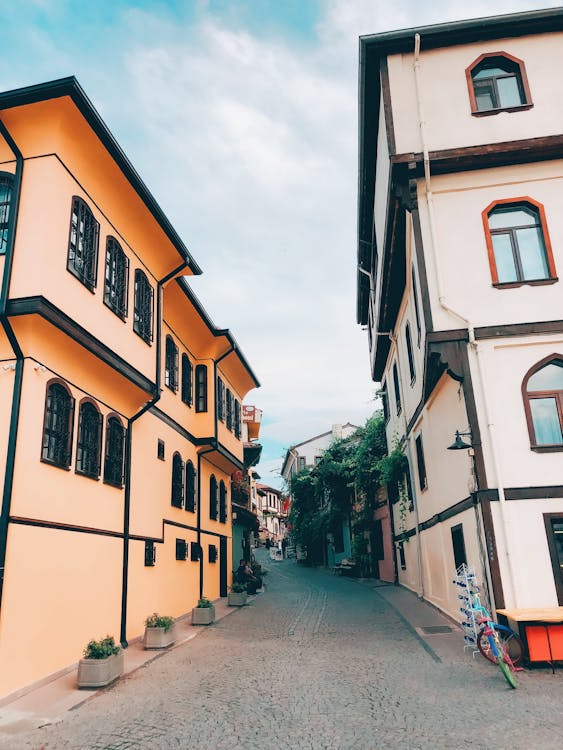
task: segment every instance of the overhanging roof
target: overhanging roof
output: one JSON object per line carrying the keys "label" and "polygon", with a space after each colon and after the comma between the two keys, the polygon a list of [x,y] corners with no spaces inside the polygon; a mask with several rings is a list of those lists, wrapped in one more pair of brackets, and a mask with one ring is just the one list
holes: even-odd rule
{"label": "overhanging roof", "polygon": [[68,96],[74,103],[113,159],[179,254],[188,264],[193,274],[200,275],[202,271],[143,181],[74,76],[64,78],[0,93],[0,110],[7,109]]}

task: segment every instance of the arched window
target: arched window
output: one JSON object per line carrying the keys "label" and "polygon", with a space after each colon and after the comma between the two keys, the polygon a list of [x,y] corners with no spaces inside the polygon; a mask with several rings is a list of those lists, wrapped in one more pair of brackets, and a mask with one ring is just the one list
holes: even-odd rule
{"label": "arched window", "polygon": [[124,320],[127,317],[128,307],[128,292],[129,260],[118,241],[114,237],[108,236],[106,244],[105,279],[104,284],[104,303],[117,315]]}
{"label": "arched window", "polygon": [[196,380],[195,387],[196,391],[195,396],[195,404],[196,412],[206,412],[208,407],[207,406],[207,365],[196,365]]}
{"label": "arched window", "polygon": [[165,385],[173,391],[176,392],[178,388],[178,348],[175,344],[173,338],[169,335],[166,336],[165,351]]}
{"label": "arched window", "polygon": [[189,406],[192,406],[193,396],[192,397],[193,390],[193,367],[188,356],[184,352],[182,355],[182,373],[181,396],[182,401]]}
{"label": "arched window", "polygon": [[99,224],[95,219],[89,207],[81,198],[74,196],[72,200],[72,204],[67,263],[67,269],[91,290],[95,289],[97,278],[97,267],[99,232]]}
{"label": "arched window", "polygon": [[185,493],[185,511],[195,512],[196,508],[197,487],[196,484],[196,474],[193,463],[189,460],[186,463],[186,469],[185,474],[186,478]]}
{"label": "arched window", "polygon": [[209,511],[210,519],[217,520],[218,514],[218,499],[217,495],[218,491],[217,482],[215,476],[212,474],[210,478],[209,487]]}
{"label": "arched window", "polygon": [[494,114],[500,111],[511,111],[532,107],[532,102],[525,67],[523,61],[504,52],[483,54],[466,69],[466,77],[468,83],[472,115]]}
{"label": "arched window", "polygon": [[135,275],[134,304],[134,320],[133,329],[145,342],[150,343],[153,337],[153,328],[152,324],[153,312],[153,303],[154,291],[145,274],[142,270],[136,268]]}
{"label": "arched window", "polygon": [[226,486],[223,480],[221,480],[219,486],[219,520],[221,523],[225,523],[227,518],[227,493]]}
{"label": "arched window", "polygon": [[525,283],[556,281],[555,266],[543,206],[529,198],[519,198],[514,200],[496,201],[488,206],[483,212],[483,219],[493,284],[519,285]]}
{"label": "arched window", "polygon": [[104,471],[103,478],[104,482],[118,487],[123,487],[124,473],[125,429],[120,419],[114,416],[110,416],[107,420],[106,425],[106,433]]}
{"label": "arched window", "polygon": [[79,413],[76,464],[76,472],[89,477],[97,479],[100,475],[101,459],[102,415],[96,406],[91,401],[83,401],[80,406]]}
{"label": "arched window", "polygon": [[173,507],[182,508],[183,504],[184,486],[183,482],[184,478],[184,465],[181,457],[179,453],[175,452],[173,455],[172,464],[171,504]]}
{"label": "arched window", "polygon": [[13,185],[13,175],[8,173],[0,173],[0,254],[4,254],[7,248],[10,211],[10,207]]}
{"label": "arched window", "polygon": [[42,453],[42,460],[68,470],[71,461],[73,430],[74,400],[66,386],[59,382],[55,382],[47,385],[43,430]]}
{"label": "arched window", "polygon": [[534,366],[525,376],[522,387],[523,399],[532,449],[557,450],[563,450],[563,355],[552,355]]}

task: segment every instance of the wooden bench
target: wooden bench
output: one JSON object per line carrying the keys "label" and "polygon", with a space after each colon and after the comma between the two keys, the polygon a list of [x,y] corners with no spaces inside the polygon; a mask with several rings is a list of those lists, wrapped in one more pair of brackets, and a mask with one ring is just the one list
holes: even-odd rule
{"label": "wooden bench", "polygon": [[346,559],[342,559],[339,563],[333,566],[333,573],[336,575],[346,575],[351,576],[356,572],[357,566],[355,562],[351,560]]}
{"label": "wooden bench", "polygon": [[554,662],[563,661],[563,607],[543,608],[498,609],[499,622],[507,625],[517,631],[526,648],[527,654],[527,659],[530,664],[536,662],[547,662],[553,666]]}

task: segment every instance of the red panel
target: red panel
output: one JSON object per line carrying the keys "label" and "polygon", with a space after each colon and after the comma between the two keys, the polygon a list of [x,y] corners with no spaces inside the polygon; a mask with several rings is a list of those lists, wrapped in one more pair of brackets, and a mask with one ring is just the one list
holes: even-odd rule
{"label": "red panel", "polygon": [[549,643],[546,626],[526,626],[526,635],[528,646],[530,661],[549,661],[553,658],[550,653]]}
{"label": "red panel", "polygon": [[551,646],[552,656],[552,660],[559,660],[563,661],[563,625],[550,625],[548,628],[549,638]]}

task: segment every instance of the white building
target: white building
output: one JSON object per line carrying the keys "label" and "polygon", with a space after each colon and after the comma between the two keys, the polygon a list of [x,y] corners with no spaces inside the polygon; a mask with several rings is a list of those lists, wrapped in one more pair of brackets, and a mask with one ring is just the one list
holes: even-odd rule
{"label": "white building", "polygon": [[292,475],[307,467],[315,466],[320,460],[324,452],[334,441],[346,438],[353,434],[359,428],[349,422],[345,424],[334,424],[331,430],[318,435],[292,446],[287,450],[282,467],[281,474],[288,484]]}
{"label": "white building", "polygon": [[[452,582],[457,564],[467,560],[486,578],[495,607],[545,607],[563,605],[563,297],[559,275],[563,273],[563,102],[560,73],[563,62],[563,8],[403,30],[360,39],[360,145],[358,239],[358,323],[368,326],[372,376],[383,386],[389,446],[402,442],[409,460],[415,503],[405,516],[395,504],[395,536],[400,581],[452,615],[458,612],[457,592]],[[458,430],[472,450],[447,451]]]}

